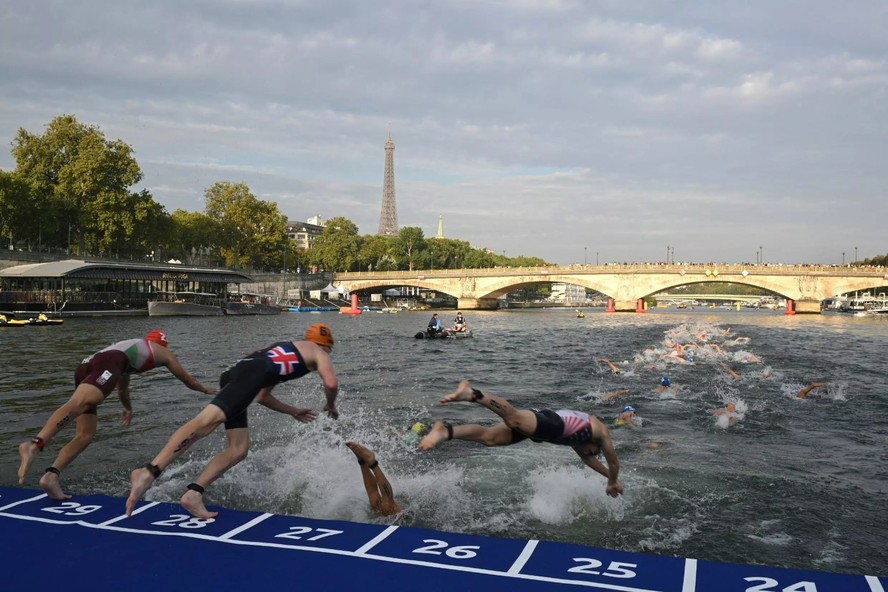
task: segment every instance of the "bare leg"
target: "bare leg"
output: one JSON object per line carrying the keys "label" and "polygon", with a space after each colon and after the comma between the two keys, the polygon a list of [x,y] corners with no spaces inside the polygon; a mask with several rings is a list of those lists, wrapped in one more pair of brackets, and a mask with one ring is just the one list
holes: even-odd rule
{"label": "bare leg", "polygon": [[[76,418],[90,408],[101,404],[105,398],[97,387],[87,384],[82,384],[77,387],[69,400],[52,414],[37,436],[44,444],[48,444],[59,431],[72,420]],[[19,444],[19,452],[21,461],[18,473],[18,484],[23,484],[30,466],[39,451],[37,445],[30,441]]]}
{"label": "bare leg", "polygon": [[[97,427],[97,415],[90,413],[85,413],[78,416],[76,420],[76,433],[74,438],[65,446],[61,450],[51,466],[59,471],[65,468],[88,447],[94,438]],[[59,474],[51,471],[46,471],[38,483],[51,499],[62,500],[72,497],[64,493],[61,487]]]}
{"label": "bare leg", "polygon": [[359,464],[361,469],[363,483],[367,494],[369,503],[374,512],[378,514],[382,514],[382,498],[376,476],[370,468],[370,466],[375,464],[378,466],[374,453],[370,450],[358,443],[353,441],[349,441],[345,443],[352,451],[359,460]]}
{"label": "bare leg", "polygon": [[402,507],[398,506],[394,499],[394,495],[392,486],[385,476],[380,466],[377,464],[370,469],[375,477],[382,500],[377,511],[381,515],[386,516],[396,514],[402,511]]}
{"label": "bare leg", "polygon": [[[226,431],[228,446],[212,458],[195,482],[195,483],[203,488],[207,488],[228,470],[246,458],[249,447],[249,433],[247,428],[234,428]],[[188,488],[180,500],[180,505],[195,517],[208,519],[216,516],[219,512],[211,512],[206,509],[200,492]]]}
{"label": "bare leg", "polygon": [[[512,441],[512,430],[505,423],[490,427],[484,427],[477,424],[451,425],[452,439],[478,442],[490,447],[511,445]],[[423,450],[429,450],[449,439],[450,433],[444,423],[439,421],[434,424],[430,432],[420,441],[419,448]]]}
{"label": "bare leg", "polygon": [[[209,404],[194,418],[182,426],[173,434],[164,447],[150,463],[162,470],[177,459],[193,444],[213,431],[219,425],[225,421],[225,415],[219,407]],[[126,512],[129,517],[138,501],[150,487],[156,477],[146,468],[142,467],[131,472],[131,489],[130,494],[126,501]]]}
{"label": "bare leg", "polygon": [[474,402],[488,409],[501,417],[509,428],[517,429],[525,434],[531,435],[535,432],[537,425],[536,415],[532,411],[515,409],[506,399],[492,394],[482,394],[471,386],[468,380],[464,380],[459,383],[457,390],[443,397],[438,402],[442,405],[450,402],[461,401]]}

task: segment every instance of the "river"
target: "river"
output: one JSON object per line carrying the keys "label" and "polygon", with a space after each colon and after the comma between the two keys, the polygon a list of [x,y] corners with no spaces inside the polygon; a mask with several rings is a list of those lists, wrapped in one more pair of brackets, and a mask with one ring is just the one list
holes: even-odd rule
{"label": "river", "polygon": [[[69,397],[78,360],[110,343],[162,327],[185,368],[209,385],[238,356],[280,339],[299,338],[308,324],[321,320],[331,325],[337,342],[332,356],[341,385],[338,422],[325,417],[305,425],[255,404],[250,410],[252,454],[206,491],[207,505],[366,522],[372,521],[355,458],[342,443],[353,438],[374,449],[402,504],[410,507],[402,523],[441,530],[521,538],[536,538],[710,560],[881,575],[888,574],[888,383],[888,319],[830,315],[786,315],[774,311],[703,309],[682,311],[659,309],[643,314],[608,314],[592,308],[582,319],[569,309],[467,312],[473,339],[416,341],[412,336],[426,325],[428,313],[341,315],[334,313],[286,313],[271,317],[68,319],[63,326],[0,329],[0,437],[7,452],[0,459],[0,483],[16,484],[17,443],[35,434],[52,411]],[[463,378],[520,406],[584,409],[610,422],[627,403],[637,407],[640,427],[612,429],[626,494],[615,500],[604,495],[604,479],[584,466],[569,448],[527,442],[493,449],[469,442],[450,442],[424,453],[404,430],[416,421],[497,422],[495,415],[473,403],[435,404]],[[133,423],[128,429],[117,425],[121,407],[114,396],[100,407],[97,441],[63,473],[63,487],[72,492],[127,496],[130,470],[149,461],[176,428],[199,411],[210,397],[190,391],[163,369],[132,377]],[[147,498],[173,502],[225,440],[221,428],[167,469]],[[319,378],[313,375],[278,387],[275,394],[290,403],[321,408],[323,397]],[[38,457],[25,484],[31,488],[73,432],[69,427]],[[677,343],[700,343],[690,364],[663,357]],[[721,425],[711,413],[729,401],[737,406],[736,422]],[[795,393],[813,380],[829,383],[800,400]],[[602,402],[602,394],[629,388],[623,397]],[[655,390],[664,374],[671,379],[670,393]],[[615,375],[596,358],[610,358],[621,370]],[[720,365],[725,364],[740,376],[736,381]]]}

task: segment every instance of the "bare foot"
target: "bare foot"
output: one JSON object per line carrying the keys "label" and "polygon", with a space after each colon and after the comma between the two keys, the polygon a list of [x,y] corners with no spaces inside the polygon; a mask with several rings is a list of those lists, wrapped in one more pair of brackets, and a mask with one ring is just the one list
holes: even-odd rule
{"label": "bare foot", "polygon": [[448,438],[448,431],[442,422],[439,421],[434,423],[430,432],[420,440],[419,447],[422,450],[429,450],[434,448],[439,444],[447,440]]}
{"label": "bare foot", "polygon": [[209,519],[216,517],[219,512],[211,512],[206,509],[202,499],[202,494],[196,491],[188,489],[180,499],[181,506],[196,518]]}
{"label": "bare foot", "polygon": [[25,477],[33,460],[39,451],[36,445],[30,441],[26,441],[19,444],[18,448],[21,459],[21,463],[18,472],[18,482],[20,486],[24,484]]}
{"label": "bare foot", "polygon": [[154,478],[148,470],[144,468],[139,468],[131,471],[131,491],[129,496],[126,501],[126,512],[127,516],[131,516],[137,502],[142,498],[144,494],[150,487],[154,480]]}
{"label": "bare foot", "polygon": [[344,444],[351,449],[358,459],[364,462],[368,467],[376,462],[375,453],[357,442],[352,441],[348,441]]}
{"label": "bare foot", "polygon": [[450,402],[459,401],[473,401],[474,399],[471,385],[468,380],[462,380],[459,384],[457,390],[443,397],[438,401],[442,405]]}
{"label": "bare foot", "polygon": [[56,474],[52,472],[46,472],[41,478],[38,485],[44,490],[49,498],[56,500],[64,500],[69,499],[73,496],[64,493],[60,484],[60,477]]}

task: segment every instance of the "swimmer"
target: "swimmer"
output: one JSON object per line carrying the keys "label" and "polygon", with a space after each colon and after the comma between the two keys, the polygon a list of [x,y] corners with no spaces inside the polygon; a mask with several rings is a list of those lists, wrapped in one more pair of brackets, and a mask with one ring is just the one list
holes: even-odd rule
{"label": "swimmer", "polygon": [[663,376],[660,381],[660,384],[656,388],[657,393],[663,393],[671,390],[672,385],[670,380],[668,376]]}
{"label": "swimmer", "polygon": [[626,394],[630,392],[629,389],[622,389],[607,393],[601,397],[601,401],[608,401],[618,397]]}
{"label": "swimmer", "polygon": [[389,516],[400,513],[403,509],[395,501],[392,486],[381,469],[373,451],[354,441],[349,441],[344,443],[356,455],[361,470],[363,481],[370,505],[377,516]]}
{"label": "swimmer", "polygon": [[620,414],[614,419],[613,424],[615,427],[624,426],[624,425],[632,428],[636,427],[636,407],[627,404],[622,410]]}
{"label": "swimmer", "polygon": [[728,415],[730,417],[735,413],[736,409],[735,404],[728,402],[725,406],[715,410],[713,413],[714,416]]}
{"label": "swimmer", "polygon": [[740,375],[738,374],[725,364],[720,364],[720,367],[727,373],[736,381],[738,381],[742,379]]}
{"label": "swimmer", "polygon": [[595,360],[598,363],[604,363],[608,365],[613,375],[614,374],[619,374],[620,370],[611,360],[604,358],[599,358]]}
{"label": "swimmer", "polygon": [[816,382],[810,384],[804,388],[799,391],[797,395],[800,398],[807,398],[808,394],[813,390],[820,387],[824,386],[828,383],[822,382]]}
{"label": "swimmer", "polygon": [[[459,383],[457,390],[439,399],[439,405],[461,401],[470,402],[483,406],[500,417],[502,422],[488,428],[477,424],[453,425],[440,421],[434,424],[430,433],[421,440],[419,446],[420,450],[430,450],[447,441],[455,439],[477,442],[489,446],[508,446],[529,439],[535,442],[543,442],[571,447],[580,458],[583,463],[607,479],[606,492],[611,498],[623,494],[623,485],[618,481],[619,463],[607,426],[595,417],[581,411],[540,409],[516,409],[504,398],[473,388],[467,379]],[[598,458],[599,453],[603,453],[607,467]]]}

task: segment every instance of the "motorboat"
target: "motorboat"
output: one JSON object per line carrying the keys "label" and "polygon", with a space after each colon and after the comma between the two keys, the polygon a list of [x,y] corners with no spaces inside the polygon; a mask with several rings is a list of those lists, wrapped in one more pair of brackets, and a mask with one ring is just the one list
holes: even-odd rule
{"label": "motorboat", "polygon": [[29,322],[26,320],[18,320],[20,319],[9,318],[5,315],[0,315],[0,327],[19,327],[29,325]]}
{"label": "motorboat", "polygon": [[232,299],[226,302],[225,307],[226,314],[231,315],[271,315],[280,314],[281,307],[275,296],[270,295],[245,292],[237,294],[232,294]]}
{"label": "motorboat", "polygon": [[156,317],[167,316],[220,316],[224,314],[224,306],[221,298],[215,294],[195,292],[157,292],[152,300],[148,300],[148,315]]}
{"label": "motorboat", "polygon": [[413,336],[417,339],[460,339],[473,337],[472,330],[461,331],[457,331],[448,328],[437,332],[431,332],[427,330],[418,332]]}
{"label": "motorboat", "polygon": [[44,313],[40,313],[37,317],[28,319],[25,323],[32,326],[38,326],[59,325],[64,323],[64,320],[60,318],[51,318],[47,317]]}

